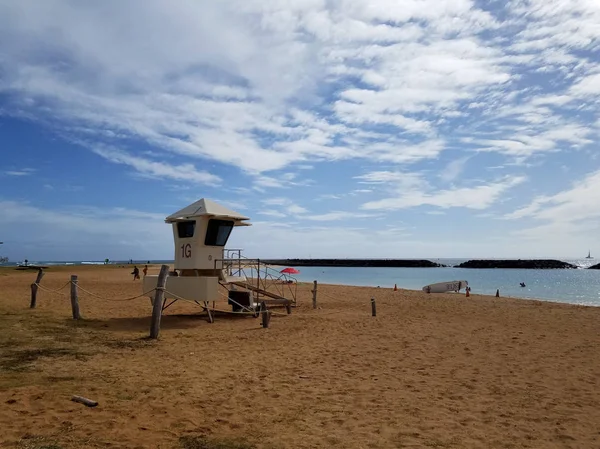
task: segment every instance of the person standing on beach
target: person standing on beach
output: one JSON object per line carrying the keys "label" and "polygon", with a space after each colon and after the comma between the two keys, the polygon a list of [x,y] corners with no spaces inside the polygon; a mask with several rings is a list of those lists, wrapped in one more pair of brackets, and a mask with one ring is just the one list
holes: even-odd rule
{"label": "person standing on beach", "polygon": [[140,279],[139,272],[139,270],[137,266],[135,266],[133,272],[131,273],[133,276],[133,280]]}
{"label": "person standing on beach", "polygon": [[143,271],[143,275],[146,276],[147,274],[148,269],[148,265],[145,265],[144,269],[141,271]]}

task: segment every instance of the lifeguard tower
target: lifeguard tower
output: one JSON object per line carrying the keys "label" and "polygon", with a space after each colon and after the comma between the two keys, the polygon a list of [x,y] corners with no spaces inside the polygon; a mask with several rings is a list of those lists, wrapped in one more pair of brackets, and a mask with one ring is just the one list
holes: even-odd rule
{"label": "lifeguard tower", "polygon": [[[226,250],[225,246],[234,227],[243,226],[250,226],[249,218],[207,199],[204,198],[166,217],[165,222],[172,225],[174,241],[174,271],[170,272],[166,282],[164,310],[180,298],[195,302],[208,312],[209,322],[214,321],[210,310],[215,310],[215,303],[221,299],[227,299],[234,312],[251,312],[256,315],[261,305],[284,305],[290,313],[290,307],[295,304],[295,291],[286,298],[280,274],[265,264],[261,264],[259,259],[248,259],[241,256],[242,250]],[[149,274],[143,278],[143,291],[150,291],[157,287],[158,276]],[[286,276],[285,283],[290,284]]]}

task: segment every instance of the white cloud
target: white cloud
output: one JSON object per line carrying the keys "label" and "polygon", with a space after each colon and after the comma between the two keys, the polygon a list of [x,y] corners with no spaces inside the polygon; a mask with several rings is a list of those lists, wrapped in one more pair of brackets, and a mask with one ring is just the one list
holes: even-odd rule
{"label": "white cloud", "polygon": [[326,221],[349,220],[353,220],[361,218],[369,218],[377,216],[373,214],[358,213],[343,211],[333,211],[324,214],[308,215],[302,218],[313,221]]}
{"label": "white cloud", "polygon": [[[373,210],[388,211],[428,205],[444,209],[458,207],[474,209],[485,209],[493,205],[500,197],[504,193],[511,188],[520,184],[525,181],[525,177],[519,176],[512,176],[491,182],[476,182],[480,185],[473,186],[473,180],[466,180],[462,183],[469,186],[453,186],[448,189],[440,189],[433,186],[424,174],[418,173],[383,171],[374,171],[355,177],[359,182],[382,186],[390,197],[364,203],[361,208],[367,210]],[[444,179],[448,183],[459,175],[457,167],[451,167],[453,177]],[[459,167],[462,172],[465,160],[459,160]]]}
{"label": "white cloud", "polygon": [[133,156],[113,148],[94,146],[93,152],[112,162],[129,166],[134,167],[137,172],[150,177],[183,181],[205,184],[217,184],[222,180],[217,176],[204,171],[197,170],[192,164],[170,165],[164,162],[153,161],[136,156]]}
{"label": "white cloud", "polygon": [[[258,211],[259,214],[277,218],[292,217],[299,219],[311,221],[329,221],[350,220],[354,219],[375,217],[375,214],[361,212],[339,211],[332,211],[324,213],[313,213],[306,208],[294,203],[291,199],[278,197],[263,200],[262,203],[267,206],[275,206],[276,208]],[[331,196],[324,195],[326,198]]]}
{"label": "white cloud", "polygon": [[402,190],[409,190],[426,188],[428,184],[421,173],[393,171],[374,171],[355,177],[355,179],[360,179],[359,183],[379,185],[386,184],[392,184],[395,189]]}
{"label": "white cloud", "polygon": [[458,187],[445,190],[432,191],[408,190],[402,189],[398,190],[397,196],[369,202],[362,205],[362,208],[368,210],[393,210],[428,205],[435,206],[444,209],[456,207],[460,207],[474,209],[484,209],[489,207],[497,201],[501,195],[511,188],[525,181],[525,177],[509,177],[497,182],[471,187]]}
{"label": "white cloud", "polygon": [[262,215],[267,215],[279,217],[290,216],[288,215],[296,216],[304,214],[308,212],[307,209],[297,204],[292,200],[288,198],[282,197],[275,197],[271,198],[267,198],[261,201],[263,205],[268,206],[278,206],[275,208],[261,211]]}
{"label": "white cloud", "polygon": [[456,159],[450,162],[442,171],[439,176],[443,181],[447,182],[451,182],[457,179],[463,172],[468,161],[471,157],[461,157],[463,158]]}
{"label": "white cloud", "polygon": [[288,172],[277,176],[256,175],[254,179],[254,190],[262,191],[263,193],[266,189],[281,188],[286,189],[292,187],[304,186],[312,184],[313,180],[305,178],[297,180],[297,174]]}
{"label": "white cloud", "polygon": [[285,209],[289,214],[294,215],[298,215],[303,214],[308,212],[309,211],[305,208],[295,204],[291,204],[287,206],[286,205]]}
{"label": "white cloud", "polygon": [[[105,160],[148,178],[176,181],[183,186],[225,184],[225,179],[250,179],[249,187],[226,187],[239,194],[285,192],[286,197],[261,203],[262,213],[275,217],[343,219],[352,212],[330,211],[315,214],[299,204],[310,204],[307,196],[328,198],[369,194],[364,210],[405,209],[422,205],[490,209],[509,190],[524,180],[519,171],[527,164],[533,184],[573,160],[596,169],[598,126],[600,3],[592,0],[517,0],[489,5],[473,1],[408,0],[404,2],[347,0],[180,1],[176,7],[157,0],[147,0],[142,8],[127,2],[81,2],[20,0],[0,3],[0,94],[4,100],[0,113],[42,123],[61,137],[83,145]],[[563,204],[558,196],[543,195],[513,214],[512,218],[557,220],[542,217]],[[2,168],[5,176],[26,176],[27,170]],[[346,229],[337,242],[347,242],[357,231]],[[349,190],[348,181],[372,188]],[[351,180],[346,179],[359,168],[363,174]],[[462,152],[445,166],[448,156]]]}
{"label": "white cloud", "polygon": [[281,197],[272,197],[274,198],[269,198],[262,200],[262,203],[266,205],[277,206],[285,205],[289,203],[291,201],[287,198]]}
{"label": "white cloud", "polygon": [[513,239],[522,243],[524,247],[531,247],[537,245],[550,248],[553,253],[565,254],[582,257],[589,248],[593,248],[597,241],[597,236],[600,231],[600,212],[597,206],[600,202],[600,169],[590,173],[581,180],[574,182],[571,187],[553,195],[542,195],[533,199],[530,204],[510,214],[505,214],[502,218],[515,221],[520,224],[519,229],[512,232]]}
{"label": "white cloud", "polygon": [[[427,43],[403,43],[385,47],[371,47],[353,57],[363,61],[370,60],[371,64],[363,73],[363,82],[373,82],[373,77],[364,79],[365,75],[377,74],[377,80],[375,87],[382,90],[356,89],[347,89],[342,96],[345,101],[340,103],[338,112],[346,118],[357,111],[362,112],[358,119],[368,121],[371,114],[376,117],[375,121],[389,122],[409,131],[425,132],[429,130],[427,122],[410,121],[401,114],[427,111],[434,109],[451,109],[459,102],[475,98],[480,91],[495,85],[501,85],[510,80],[509,72],[494,60],[501,54],[495,48],[481,46],[475,39],[459,39],[455,40],[440,40]],[[352,104],[361,105],[361,108],[351,108]]]}
{"label": "white cloud", "polygon": [[[155,0],[145,2],[143,12],[129,4],[81,4],[50,0],[41,6],[36,2],[26,0],[16,3],[4,3],[0,8],[0,50],[5,56],[0,63],[7,74],[0,83],[0,91],[9,94],[20,114],[32,111],[55,125],[69,123],[64,131],[109,138],[114,146],[132,137],[187,159],[210,159],[254,173],[281,169],[296,163],[300,168],[323,160],[364,159],[401,164],[436,158],[445,148],[445,139],[437,137],[439,119],[464,116],[458,109],[463,103],[485,103],[485,97],[508,88],[514,75],[501,47],[481,41],[478,33],[501,27],[494,17],[468,0],[441,5],[432,0],[394,5],[379,0],[368,6],[362,1],[304,2],[184,2],[175,9]],[[271,177],[257,178],[258,188],[278,187]],[[323,104],[323,113],[316,114],[310,106]],[[373,126],[392,127],[373,132]],[[359,78],[366,88],[348,78]],[[39,54],[55,55],[49,58],[39,59]],[[141,164],[127,163],[137,171]],[[319,93],[322,86],[331,94]],[[121,163],[123,157],[109,159]]]}
{"label": "white cloud", "polygon": [[504,216],[508,219],[520,219],[528,217],[548,223],[544,226],[556,227],[564,230],[570,227],[587,226],[590,221],[597,222],[600,217],[600,210],[597,206],[600,202],[600,170],[591,173],[582,180],[575,182],[571,188],[550,196],[540,196],[536,198],[527,206]]}
{"label": "white cloud", "polygon": [[254,181],[254,185],[257,190],[265,190],[262,188],[281,188],[286,187],[286,183],[284,183],[280,180],[273,177],[265,176],[258,176]]}
{"label": "white cloud", "polygon": [[540,50],[540,49],[593,50],[599,47],[597,37],[600,31],[600,7],[597,2],[586,0],[575,0],[567,2],[559,0],[529,0],[512,2],[513,12],[517,17],[527,17],[531,20],[524,24],[524,30],[517,35],[518,41],[523,51]]}
{"label": "white cloud", "polygon": [[2,173],[8,176],[13,176],[18,177],[29,176],[35,173],[36,171],[35,169],[31,168],[21,168],[23,169],[7,170]]}
{"label": "white cloud", "polygon": [[600,73],[595,73],[585,77],[580,80],[570,88],[570,92],[575,96],[582,98],[590,96],[595,96],[600,95]]}
{"label": "white cloud", "polygon": [[380,142],[371,144],[363,150],[363,154],[370,157],[374,160],[385,163],[401,164],[414,163],[426,159],[434,159],[438,157],[441,152],[445,149],[444,142],[440,140],[430,140],[422,142],[418,144],[408,144],[405,142],[395,141],[389,138],[387,142]]}
{"label": "white cloud", "polygon": [[258,210],[256,213],[260,215],[269,216],[277,218],[283,218],[287,216],[286,214],[275,210]]}
{"label": "white cloud", "polygon": [[346,195],[340,194],[322,194],[317,197],[316,200],[338,200],[342,198]]}
{"label": "white cloud", "polygon": [[495,140],[476,140],[476,142],[484,146],[479,151],[495,151],[514,156],[530,156],[538,152],[559,151],[564,150],[565,146],[559,145],[562,143],[572,148],[577,148],[591,143],[594,141],[588,138],[595,130],[575,124],[563,124],[563,125],[538,132],[516,134],[511,139]]}

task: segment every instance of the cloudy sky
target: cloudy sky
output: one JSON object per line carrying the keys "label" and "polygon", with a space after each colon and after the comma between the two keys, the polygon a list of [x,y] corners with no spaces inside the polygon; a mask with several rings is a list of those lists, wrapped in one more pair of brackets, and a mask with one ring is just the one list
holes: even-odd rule
{"label": "cloudy sky", "polygon": [[600,162],[598,146],[600,127],[600,3],[596,0],[519,0],[509,1],[429,0],[173,0],[105,0],[97,3],[62,0],[0,0],[0,241],[0,252],[14,260],[172,258],[172,233],[163,220],[169,214],[204,196],[250,216],[255,226],[234,231],[230,243],[255,257],[582,257],[589,249],[600,254]]}

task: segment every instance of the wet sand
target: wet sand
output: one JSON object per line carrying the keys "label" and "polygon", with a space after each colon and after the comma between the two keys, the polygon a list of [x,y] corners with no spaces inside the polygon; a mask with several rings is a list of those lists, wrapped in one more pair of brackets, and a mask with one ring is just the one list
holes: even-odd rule
{"label": "wet sand", "polygon": [[[310,284],[300,284],[298,305],[289,316],[275,315],[268,330],[260,327],[260,319],[220,314],[212,325],[196,306],[179,302],[165,311],[159,341],[147,341],[151,309],[148,299],[116,300],[141,293],[140,281],[132,282],[131,268],[97,267],[50,268],[41,284],[53,290],[67,283],[70,274],[78,274],[80,286],[104,298],[94,298],[80,290],[81,321],[72,321],[67,286],[62,295],[40,291],[36,310],[29,309],[30,285],[36,273],[0,269],[0,447],[52,448],[190,448],[203,438],[222,441],[246,440],[249,447],[270,448],[587,448],[600,448],[600,308],[536,301],[457,294],[429,295],[416,291],[318,285],[318,310],[312,310]],[[100,402],[92,409],[69,400],[74,393]],[[371,317],[370,297],[377,298],[377,317]],[[157,274],[159,267],[152,266],[149,273]]]}

